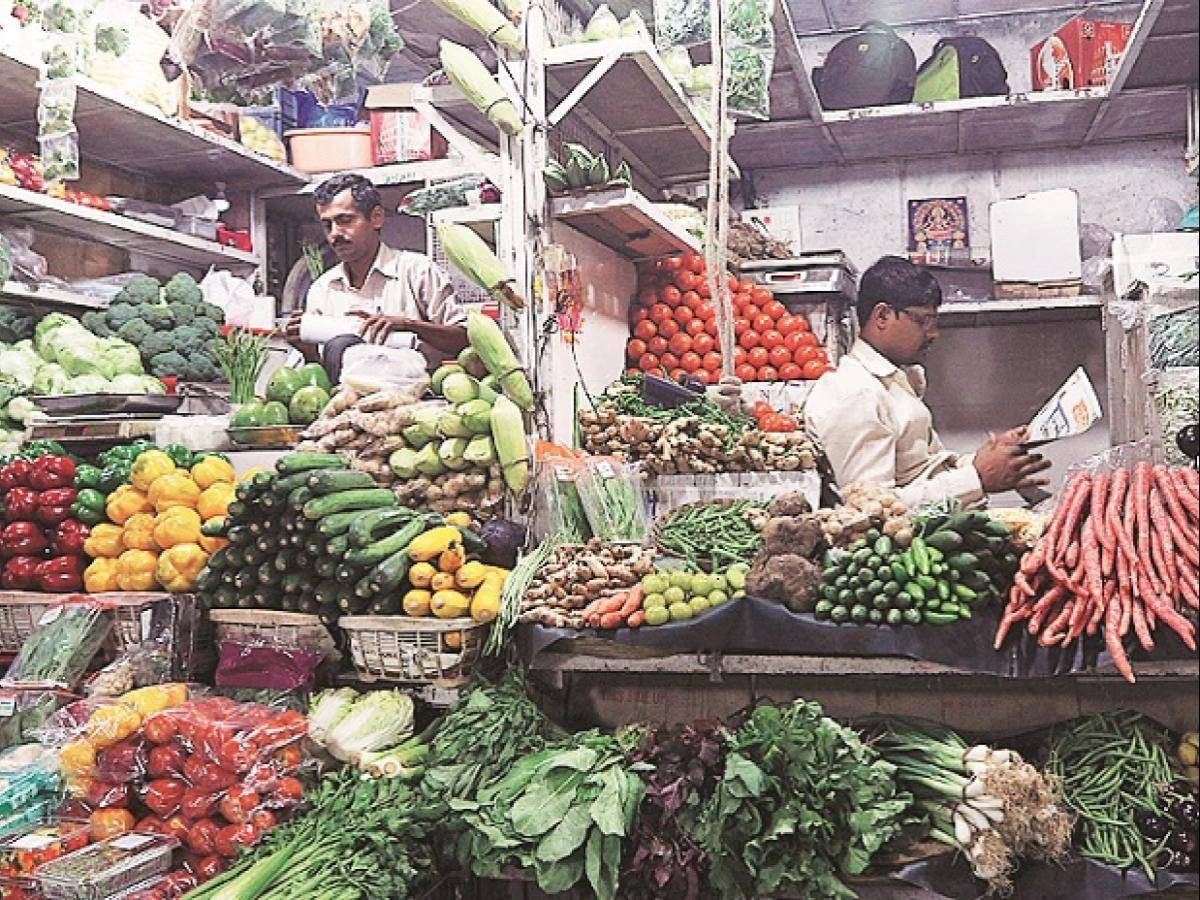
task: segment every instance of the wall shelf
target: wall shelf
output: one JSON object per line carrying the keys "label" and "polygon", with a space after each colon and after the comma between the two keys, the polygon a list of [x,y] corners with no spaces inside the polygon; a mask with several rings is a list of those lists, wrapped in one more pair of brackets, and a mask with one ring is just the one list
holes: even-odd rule
{"label": "wall shelf", "polygon": [[652,258],[680,252],[700,252],[700,242],[680,225],[669,218],[638,192],[630,188],[610,189],[551,199],[552,215],[628,259],[634,260]]}
{"label": "wall shelf", "polygon": [[22,283],[11,280],[0,285],[0,299],[46,308],[68,311],[83,311],[108,308],[109,301],[83,294],[65,291],[47,287],[30,287]]}
{"label": "wall shelf", "polygon": [[78,239],[97,242],[129,251],[195,268],[217,265],[239,268],[255,267],[259,261],[254,255],[206,240],[109,212],[94,209],[10,185],[0,184],[0,218],[26,222],[34,226],[65,234]]}
{"label": "wall shelf", "polygon": [[944,328],[1029,324],[1098,318],[1103,305],[1103,299],[1095,295],[1082,295],[1071,297],[1054,297],[1023,299],[992,299],[980,301],[944,302],[939,309],[939,324]]}

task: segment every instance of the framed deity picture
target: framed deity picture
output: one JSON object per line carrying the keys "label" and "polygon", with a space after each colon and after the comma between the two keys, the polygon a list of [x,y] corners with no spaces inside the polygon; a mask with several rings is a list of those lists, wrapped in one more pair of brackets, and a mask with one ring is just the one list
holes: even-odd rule
{"label": "framed deity picture", "polygon": [[968,205],[966,197],[909,200],[907,205],[908,215],[908,249],[910,256],[921,257],[930,262],[944,262],[970,251]]}

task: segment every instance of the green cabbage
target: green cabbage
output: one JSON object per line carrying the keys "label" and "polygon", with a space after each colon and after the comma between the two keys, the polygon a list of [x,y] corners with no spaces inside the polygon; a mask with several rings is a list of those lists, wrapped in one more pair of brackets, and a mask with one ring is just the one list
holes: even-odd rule
{"label": "green cabbage", "polygon": [[78,320],[71,316],[62,313],[52,312],[42,318],[35,328],[33,344],[38,354],[52,362],[52,356],[48,355],[46,349],[47,343],[59,329],[73,325],[82,328]]}
{"label": "green cabbage", "polygon": [[111,382],[103,377],[95,374],[85,374],[70,378],[63,389],[62,394],[82,394],[107,393],[111,391]]}
{"label": "green cabbage", "polygon": [[56,363],[44,363],[38,369],[33,383],[32,389],[35,395],[54,395],[61,394],[70,377],[62,367]]}
{"label": "green cabbage", "polygon": [[108,387],[113,393],[124,394],[144,394],[148,393],[143,376],[129,373],[122,373],[115,376]]}
{"label": "green cabbage", "polygon": [[359,695],[353,688],[343,687],[344,688],[326,690],[315,696],[311,702],[308,715],[309,723],[308,736],[318,744],[323,744],[330,730],[345,718]]}
{"label": "green cabbage", "polygon": [[164,395],[167,393],[165,384],[157,378],[151,375],[140,376],[144,389],[144,393],[151,395]]}
{"label": "green cabbage", "polygon": [[28,425],[28,420],[31,414],[36,411],[37,407],[28,397],[20,396],[11,399],[4,408],[5,415],[10,418],[24,425]]}
{"label": "green cabbage", "polygon": [[131,344],[119,338],[109,338],[100,340],[103,355],[108,364],[113,368],[114,376],[123,374],[140,375],[144,372],[141,356],[137,348]]}
{"label": "green cabbage", "polygon": [[326,749],[336,758],[344,762],[357,762],[363,753],[392,747],[408,738],[413,733],[413,703],[410,697],[398,690],[368,692],[357,699],[346,713],[327,734]]}
{"label": "green cabbage", "polygon": [[35,352],[28,349],[19,349],[16,344],[0,352],[0,376],[20,385],[26,390],[31,389],[36,381],[37,374],[42,362]]}

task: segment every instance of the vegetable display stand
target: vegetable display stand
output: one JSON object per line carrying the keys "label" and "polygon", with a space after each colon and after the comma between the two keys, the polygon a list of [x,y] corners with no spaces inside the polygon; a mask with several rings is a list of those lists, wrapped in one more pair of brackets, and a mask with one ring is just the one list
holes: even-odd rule
{"label": "vegetable display stand", "polygon": [[218,641],[228,640],[246,642],[254,640],[265,640],[273,643],[309,647],[320,650],[328,661],[339,657],[333,637],[317,615],[284,611],[212,609],[207,615],[214,624]]}
{"label": "vegetable display stand", "polygon": [[445,620],[384,616],[350,616],[339,619],[339,627],[348,635],[350,659],[359,677],[364,682],[384,680],[416,684],[426,684],[443,689],[459,687],[469,680],[473,664],[479,655],[488,626],[464,617]]}

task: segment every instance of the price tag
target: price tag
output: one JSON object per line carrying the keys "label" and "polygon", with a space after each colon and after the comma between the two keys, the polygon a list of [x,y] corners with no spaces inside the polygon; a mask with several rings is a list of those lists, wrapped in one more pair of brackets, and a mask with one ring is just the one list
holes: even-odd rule
{"label": "price tag", "polygon": [[5,718],[12,717],[15,713],[16,699],[16,695],[8,695],[4,696],[0,696],[0,717]]}
{"label": "price tag", "polygon": [[10,845],[11,848],[19,850],[41,850],[55,843],[58,838],[48,835],[35,833],[23,836],[14,841]]}
{"label": "price tag", "polygon": [[600,462],[596,467],[598,473],[601,477],[608,478],[615,478],[615,473],[611,465],[607,462]]}
{"label": "price tag", "polygon": [[124,850],[135,850],[155,840],[155,836],[135,833],[129,833],[116,838],[111,841],[111,846]]}

